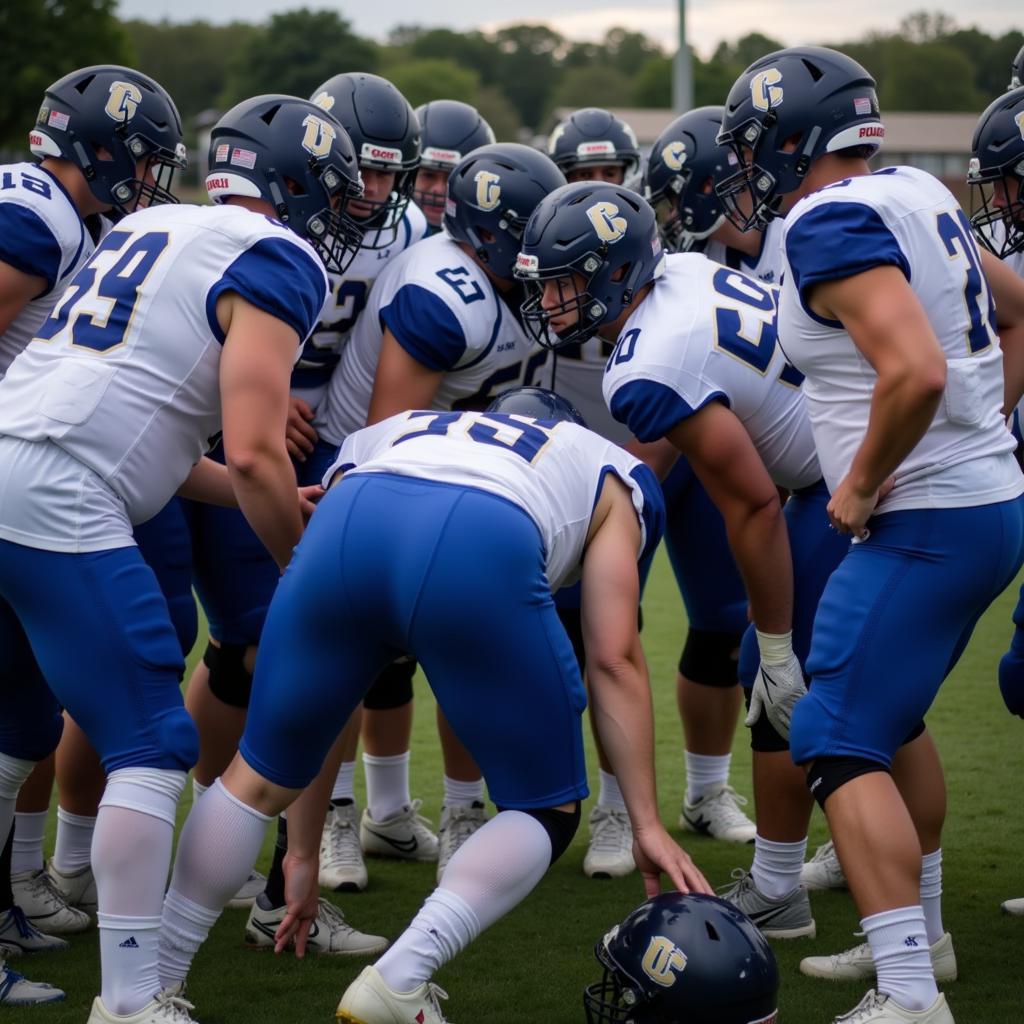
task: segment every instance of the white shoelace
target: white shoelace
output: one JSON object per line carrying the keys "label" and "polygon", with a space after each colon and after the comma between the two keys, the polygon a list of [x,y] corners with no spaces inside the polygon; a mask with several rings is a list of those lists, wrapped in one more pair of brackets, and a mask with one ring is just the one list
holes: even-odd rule
{"label": "white shoelace", "polygon": [[327,845],[326,855],[323,859],[329,863],[350,866],[362,865],[363,860],[355,821],[349,818],[335,815],[326,831]]}
{"label": "white shoelace", "polygon": [[732,786],[726,784],[720,791],[708,800],[706,806],[714,806],[727,827],[749,825],[749,820],[741,808],[748,804],[748,800],[734,790]]}
{"label": "white shoelace", "polygon": [[196,1007],[180,994],[173,994],[168,990],[164,990],[156,996],[158,1007],[156,1015],[170,1022],[177,1022],[177,1024],[195,1024],[190,1014]]}
{"label": "white shoelace", "polygon": [[630,822],[626,812],[603,808],[597,808],[591,820],[591,836],[590,845],[592,850],[602,852],[610,852],[631,851],[633,839]]}
{"label": "white shoelace", "polygon": [[883,1006],[887,998],[878,994],[874,989],[870,989],[859,1004],[846,1014],[836,1018],[836,1024],[856,1024],[860,1021],[867,1021],[873,1012]]}

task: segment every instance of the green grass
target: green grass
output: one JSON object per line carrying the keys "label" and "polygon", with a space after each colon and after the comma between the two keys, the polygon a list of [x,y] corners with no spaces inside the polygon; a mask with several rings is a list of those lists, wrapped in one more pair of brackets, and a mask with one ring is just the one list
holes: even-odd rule
{"label": "green grass", "polygon": [[[1024,943],[1024,920],[999,915],[1000,900],[1024,894],[1020,857],[1024,834],[1019,787],[1024,783],[1021,722],[1005,713],[995,680],[996,663],[1009,638],[1016,585],[982,619],[970,648],[928,718],[948,769],[949,811],[944,842],[945,923],[954,935],[962,980],[945,987],[959,1024],[1009,1024],[1023,1017],[1021,980],[1012,969],[1012,952]],[[644,898],[639,878],[597,882],[582,877],[586,827],[528,900],[482,936],[436,978],[451,994],[447,1013],[459,1024],[582,1021],[581,990],[600,974],[592,955],[593,942]],[[329,1021],[345,987],[365,961],[334,958],[296,960],[244,950],[241,939],[246,912],[227,910],[198,957],[188,988],[202,1024]],[[682,608],[663,555],[657,562],[646,594],[644,637],[655,693],[659,790],[663,817],[674,833],[683,789],[681,744],[672,681],[684,628]],[[781,969],[780,1024],[824,1024],[859,1001],[865,985],[809,980],[796,970],[801,956],[837,951],[852,943],[858,917],[847,893],[831,892],[812,896],[819,937],[774,945]],[[353,923],[365,930],[395,937],[433,886],[434,865],[371,862],[369,890],[337,900]],[[68,991],[67,1003],[25,1011],[34,1021],[82,1023],[98,986],[98,946],[94,932],[74,940],[71,952],[17,964],[30,977],[60,985]],[[413,790],[436,821],[441,794],[441,774],[429,692],[420,680],[412,762]],[[682,841],[714,885],[727,883],[733,867],[748,867],[753,849],[687,836]],[[750,758],[744,729],[739,729],[735,744],[733,783],[748,795]],[[824,839],[823,817],[815,813],[810,848]]]}

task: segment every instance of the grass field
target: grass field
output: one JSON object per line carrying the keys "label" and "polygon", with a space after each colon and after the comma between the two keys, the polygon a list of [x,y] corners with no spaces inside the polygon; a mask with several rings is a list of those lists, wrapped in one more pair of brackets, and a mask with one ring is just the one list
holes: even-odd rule
{"label": "grass field", "polygon": [[[946,764],[950,809],[944,843],[945,922],[955,939],[961,979],[945,988],[958,1024],[1013,1024],[1024,1020],[1024,983],[1015,968],[1024,940],[1024,919],[1000,916],[1000,900],[1024,894],[1020,852],[1024,845],[1024,816],[1019,789],[1024,783],[1024,724],[1005,713],[995,681],[996,663],[1008,640],[1016,585],[985,615],[957,672],[948,680],[929,719]],[[644,898],[639,878],[597,882],[584,878],[581,869],[586,839],[584,826],[572,846],[525,903],[481,937],[436,979],[451,995],[446,1014],[458,1024],[556,1024],[582,1021],[581,989],[600,975],[592,954],[593,942]],[[202,1024],[297,1024],[331,1020],[339,995],[365,961],[336,958],[296,960],[246,950],[241,943],[246,911],[227,911],[198,957],[188,988]],[[672,680],[684,629],[681,605],[663,556],[659,556],[646,593],[644,640],[652,674],[657,720],[657,762],[662,815],[674,833],[683,791],[681,745]],[[818,938],[774,944],[782,973],[779,1024],[826,1024],[859,1001],[866,986],[856,983],[835,984],[803,977],[796,969],[801,956],[837,951],[853,943],[858,918],[847,893],[831,892],[812,896]],[[434,865],[371,862],[368,891],[336,900],[358,928],[394,937],[433,886]],[[39,1022],[84,1022],[99,982],[97,943],[94,931],[74,940],[71,951],[15,964],[30,977],[62,986],[68,993],[68,1002],[18,1011]],[[413,791],[436,822],[441,794],[441,774],[429,690],[420,684],[413,752]],[[753,849],[687,836],[682,841],[714,885],[726,884],[732,868],[749,865]],[[736,735],[733,783],[749,796],[749,751],[742,727]],[[810,848],[825,839],[822,816],[815,813]]]}

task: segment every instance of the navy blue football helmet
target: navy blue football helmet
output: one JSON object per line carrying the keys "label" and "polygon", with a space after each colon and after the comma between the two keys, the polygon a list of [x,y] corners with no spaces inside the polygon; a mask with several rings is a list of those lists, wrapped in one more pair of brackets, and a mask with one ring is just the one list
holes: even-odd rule
{"label": "navy blue football helmet", "polygon": [[390,196],[380,201],[360,200],[370,211],[359,218],[366,231],[362,248],[373,249],[386,248],[394,243],[411,196],[420,156],[420,125],[412,106],[391,82],[377,75],[353,72],[332,77],[315,90],[311,101],[330,112],[344,127],[352,140],[360,167],[395,174]]}
{"label": "navy blue football helmet", "polygon": [[340,273],[346,268],[360,247],[363,229],[344,211],[347,202],[363,193],[355,151],[345,129],[328,112],[308,101],[284,95],[265,95],[244,101],[225,113],[212,129],[206,187],[214,203],[232,196],[248,196],[263,199],[274,207],[277,218],[311,244],[330,271]]}
{"label": "navy blue football helmet", "polygon": [[553,422],[571,422],[586,427],[583,416],[567,399],[551,390],[533,386],[510,389],[496,396],[487,408],[486,412],[526,416],[540,421]]}
{"label": "navy blue football helmet", "polygon": [[719,184],[718,191],[730,219],[743,231],[762,227],[779,214],[782,197],[798,188],[815,160],[824,154],[858,147],[871,155],[885,140],[873,78],[860,64],[840,52],[822,47],[795,47],[771,53],[752,64],[732,86],[725,105],[719,143],[731,147],[741,168]]}
{"label": "navy blue football helmet", "polygon": [[645,175],[645,195],[655,210],[664,245],[669,252],[689,252],[697,242],[707,239],[725,220],[724,208],[714,188],[737,167],[737,159],[731,150],[716,143],[721,126],[723,107],[708,106],[695,109],[673,120],[653,144]]}
{"label": "navy blue football helmet", "polygon": [[[569,184],[551,193],[539,204],[528,222],[515,268],[515,276],[525,281],[530,295],[520,308],[524,328],[540,345],[555,349],[590,339],[602,325],[617,319],[642,287],[661,275],[664,267],[664,256],[653,209],[643,198],[623,186],[602,182],[585,181]],[[546,281],[558,282],[559,304],[545,309],[543,302]]]}
{"label": "navy blue football helmet", "polygon": [[638,170],[641,156],[635,133],[627,123],[610,112],[599,108],[585,108],[576,111],[556,126],[548,138],[548,154],[568,178],[578,168],[619,163],[623,168],[623,182]]}
{"label": "navy blue football helmet", "polygon": [[[81,170],[95,198],[120,214],[127,214],[139,207],[179,201],[171,192],[174,171],[188,166],[179,113],[169,94],[153,79],[132,69],[113,65],[99,65],[72,72],[48,87],[29,139],[31,152],[39,158],[54,157],[70,161]],[[137,177],[138,161],[149,159],[152,182]]]}
{"label": "navy blue football helmet", "polygon": [[565,177],[547,156],[527,146],[514,143],[496,143],[478,149],[464,158],[449,175],[443,225],[452,238],[469,246],[480,261],[499,278],[512,281],[514,267],[526,224],[537,205],[546,195],[565,184]]}
{"label": "navy blue football helmet", "polygon": [[778,968],[768,941],[746,916],[726,901],[707,895],[666,892],[646,901],[598,942],[594,952],[603,969],[602,981],[586,988],[583,997],[588,1024],[774,1024],[777,1014]]}
{"label": "navy blue football helmet", "polygon": [[972,140],[972,153],[967,178],[972,194],[971,222],[979,241],[1000,259],[1024,249],[1024,86],[997,97],[981,115]]}

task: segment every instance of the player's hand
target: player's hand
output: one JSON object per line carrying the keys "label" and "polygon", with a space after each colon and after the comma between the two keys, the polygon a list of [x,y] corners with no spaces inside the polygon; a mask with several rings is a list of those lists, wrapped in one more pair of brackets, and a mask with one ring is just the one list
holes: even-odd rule
{"label": "player's hand", "polygon": [[318,915],[319,891],[318,875],[319,869],[319,856],[306,859],[296,857],[289,850],[283,861],[285,885],[286,913],[275,934],[275,953],[281,953],[293,942],[296,958],[304,957],[309,932]]}
{"label": "player's hand", "polygon": [[317,504],[326,492],[323,489],[320,485],[303,486],[298,488],[298,492],[300,508],[304,523],[308,523],[311,516],[315,510]]}
{"label": "player's hand", "polygon": [[286,428],[286,443],[289,454],[299,462],[304,462],[307,454],[312,452],[318,437],[317,433],[311,424],[314,414],[308,403],[296,396],[289,396],[289,409]]}
{"label": "player's hand", "polygon": [[801,665],[792,649],[791,634],[771,635],[757,631],[757,635],[761,658],[751,695],[750,704],[745,723],[748,728],[753,726],[763,712],[777,733],[786,740],[789,736],[793,709],[798,700],[806,694],[807,690]]}
{"label": "player's hand", "polygon": [[634,834],[633,851],[634,860],[642,876],[645,892],[648,898],[655,896],[660,890],[660,873],[667,875],[672,887],[683,893],[692,892],[714,895],[714,891],[690,857],[668,834],[659,822],[655,827]]}
{"label": "player's hand", "polygon": [[858,540],[866,540],[868,535],[866,524],[880,501],[884,499],[894,486],[894,480],[891,476],[878,488],[870,492],[865,492],[855,488],[848,474],[838,485],[826,508],[832,525],[841,533],[850,533]]}

